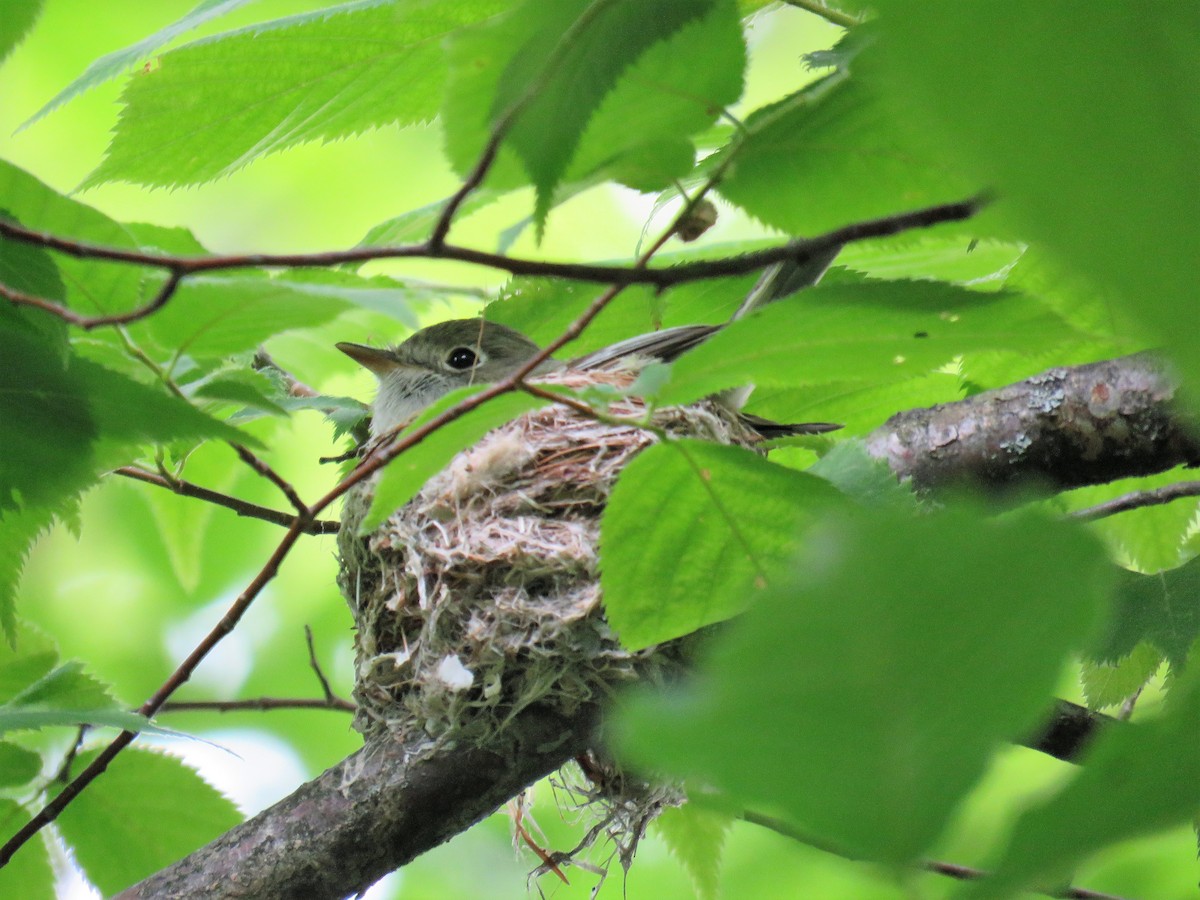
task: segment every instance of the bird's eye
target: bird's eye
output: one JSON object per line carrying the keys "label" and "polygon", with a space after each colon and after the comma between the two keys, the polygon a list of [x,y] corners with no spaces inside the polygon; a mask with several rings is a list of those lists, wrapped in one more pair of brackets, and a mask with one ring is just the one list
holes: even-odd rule
{"label": "bird's eye", "polygon": [[467,347],[457,347],[449,352],[447,359],[447,363],[451,368],[462,371],[470,368],[476,364],[477,360],[477,354],[471,349]]}

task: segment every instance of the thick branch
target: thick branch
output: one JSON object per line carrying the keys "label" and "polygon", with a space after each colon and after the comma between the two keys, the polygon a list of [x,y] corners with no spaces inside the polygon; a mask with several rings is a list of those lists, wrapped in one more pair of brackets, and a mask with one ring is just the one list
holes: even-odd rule
{"label": "thick branch", "polygon": [[868,451],[923,490],[968,483],[997,489],[1017,483],[1042,482],[1061,490],[1163,471],[1178,465],[1200,465],[1200,444],[1191,425],[1183,421],[1174,410],[1175,382],[1151,356],[1140,354],[1083,366],[1051,369],[1021,382],[955,402],[898,413],[867,437]]}
{"label": "thick branch", "polygon": [[435,747],[423,736],[403,743],[387,741],[370,744],[270,808],[187,857],[118,895],[121,900],[187,898],[339,898],[364,890],[384,875],[474,824],[533,782],[585,750],[596,726],[596,710],[569,719],[539,709],[526,709],[484,749],[471,746]]}

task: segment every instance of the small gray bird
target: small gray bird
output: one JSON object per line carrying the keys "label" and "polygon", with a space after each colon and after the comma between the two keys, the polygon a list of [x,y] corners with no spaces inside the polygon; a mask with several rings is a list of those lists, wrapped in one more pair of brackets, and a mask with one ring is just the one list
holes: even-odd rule
{"label": "small gray bird", "polygon": [[[412,421],[422,409],[456,388],[498,381],[512,374],[540,351],[536,344],[514,329],[481,319],[461,319],[442,322],[422,329],[393,348],[374,348],[355,343],[339,342],[336,347],[376,375],[380,385],[372,409],[372,436],[373,440]],[[623,340],[566,363],[550,358],[532,372],[533,376],[561,370],[588,371],[619,365],[633,368],[651,361],[671,361],[724,327],[719,325],[693,325],[665,329]],[[739,318],[752,310],[815,283],[835,257],[836,251],[802,265],[783,263],[767,271],[732,318]],[[743,420],[766,438],[828,432],[841,426],[829,423],[783,424],[742,413]],[[749,395],[748,388],[723,392],[720,399],[738,411]]]}

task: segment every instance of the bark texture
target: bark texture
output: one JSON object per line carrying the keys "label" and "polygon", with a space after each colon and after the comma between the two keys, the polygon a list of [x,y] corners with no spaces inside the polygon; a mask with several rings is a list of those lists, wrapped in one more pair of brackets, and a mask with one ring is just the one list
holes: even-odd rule
{"label": "bark texture", "polygon": [[388,873],[472,826],[521,790],[587,749],[599,716],[593,707],[569,719],[544,710],[525,709],[489,747],[435,745],[426,738],[409,743],[385,739],[373,741],[278,803],[175,864],[117,895],[122,900],[141,898],[305,898],[309,900],[340,898],[363,890]]}

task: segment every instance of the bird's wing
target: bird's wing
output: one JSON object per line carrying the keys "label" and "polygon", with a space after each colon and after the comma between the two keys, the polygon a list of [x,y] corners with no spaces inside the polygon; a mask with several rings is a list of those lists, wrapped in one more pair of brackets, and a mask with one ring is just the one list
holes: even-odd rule
{"label": "bird's wing", "polygon": [[573,370],[588,370],[603,367],[619,360],[625,360],[633,358],[669,362],[701,342],[718,330],[720,326],[706,325],[692,325],[675,327],[640,335],[620,341],[573,360],[567,366]]}

